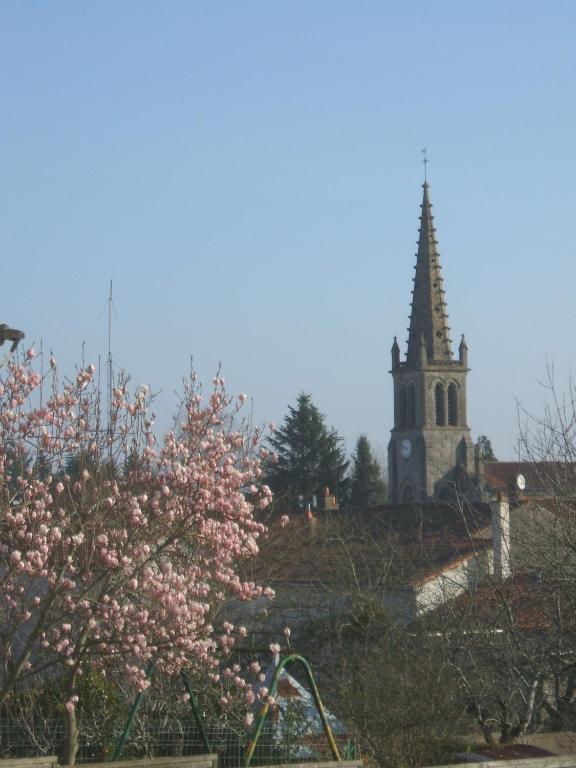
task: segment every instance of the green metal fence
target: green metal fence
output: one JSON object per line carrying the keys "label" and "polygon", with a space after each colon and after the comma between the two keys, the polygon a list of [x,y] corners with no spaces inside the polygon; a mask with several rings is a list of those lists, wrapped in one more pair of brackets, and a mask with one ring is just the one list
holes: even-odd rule
{"label": "green metal fence", "polygon": [[[192,719],[145,717],[136,721],[124,751],[124,759],[169,756],[181,756],[206,753],[203,737]],[[65,725],[63,720],[44,720],[37,722],[18,723],[0,719],[0,758],[27,757],[52,754],[61,755],[64,747]],[[251,761],[252,766],[331,759],[330,749],[323,736],[312,737],[303,735],[292,738],[290,734],[279,732],[274,723],[266,722]],[[248,735],[245,729],[236,730],[228,724],[212,723],[205,726],[206,736],[213,752],[218,753],[222,768],[235,768],[245,764]],[[104,761],[110,758],[121,731],[104,727],[100,733],[95,733],[94,724],[85,727],[79,722],[80,744],[76,762],[83,763]],[[340,754],[351,756],[350,744],[344,737],[337,738]]]}

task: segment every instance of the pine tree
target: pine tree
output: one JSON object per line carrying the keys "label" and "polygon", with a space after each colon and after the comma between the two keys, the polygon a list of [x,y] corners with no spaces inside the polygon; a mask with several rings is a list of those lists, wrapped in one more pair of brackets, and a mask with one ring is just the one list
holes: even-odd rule
{"label": "pine tree", "polygon": [[327,428],[324,416],[313,403],[309,394],[301,393],[298,397],[295,407],[289,406],[287,414],[282,425],[276,431],[270,442],[272,450],[277,454],[278,461],[268,463],[266,475],[279,506],[293,509],[301,502],[310,503],[315,495],[319,502],[326,486],[341,499],[345,496],[347,483],[346,472],[348,465],[342,445],[342,439],[334,429]]}
{"label": "pine tree", "polygon": [[497,461],[492,448],[490,439],[484,435],[480,435],[474,447],[477,455],[484,461]]}
{"label": "pine tree", "polygon": [[372,453],[369,441],[365,435],[361,435],[358,439],[353,457],[350,497],[350,506],[354,508],[364,508],[386,502],[386,484],[383,478],[381,466]]}

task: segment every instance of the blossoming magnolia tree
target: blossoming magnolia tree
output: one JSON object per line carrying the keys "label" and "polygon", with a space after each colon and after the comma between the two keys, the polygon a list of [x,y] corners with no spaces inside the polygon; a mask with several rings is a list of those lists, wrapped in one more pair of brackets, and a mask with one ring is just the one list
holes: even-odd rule
{"label": "blossoming magnolia tree", "polygon": [[[4,659],[0,684],[0,706],[21,680],[59,665],[66,671],[67,744],[65,761],[73,764],[77,749],[76,701],[78,677],[88,665],[122,670],[132,684],[146,687],[145,666],[152,659],[157,669],[171,675],[195,665],[205,669],[217,667],[217,650],[228,651],[234,639],[228,631],[218,635],[210,623],[213,608],[227,597],[244,600],[273,592],[240,579],[238,563],[255,555],[265,527],[254,518],[254,507],[267,507],[271,491],[260,483],[259,436],[239,420],[244,395],[234,402],[226,395],[223,379],[217,378],[205,404],[194,377],[184,390],[180,422],[157,447],[153,433],[148,390],[142,387],[130,398],[125,380],[114,389],[109,417],[103,422],[93,366],[80,370],[74,380],[58,384],[56,361],[52,360],[51,396],[41,397],[42,381],[33,368],[31,350],[26,361],[12,365],[1,374],[0,386],[0,638]],[[73,456],[74,472],[65,469]]]}

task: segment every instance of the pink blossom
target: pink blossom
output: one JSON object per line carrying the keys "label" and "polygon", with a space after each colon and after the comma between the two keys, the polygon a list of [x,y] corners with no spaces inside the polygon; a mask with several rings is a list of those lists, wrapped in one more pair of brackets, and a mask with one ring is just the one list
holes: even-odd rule
{"label": "pink blossom", "polygon": [[280,523],[282,528],[286,527],[289,524],[290,520],[289,516],[287,515],[282,515],[280,519]]}
{"label": "pink blossom", "polygon": [[254,720],[254,714],[250,712],[246,714],[244,722],[246,727],[250,727],[253,724]]}
{"label": "pink blossom", "polygon": [[[111,427],[102,429],[98,384],[93,366],[81,369],[72,378],[54,376],[51,391],[44,390],[40,408],[38,393],[42,380],[31,357],[24,363],[10,364],[0,371],[0,419],[4,440],[17,447],[39,446],[57,477],[46,477],[34,463],[16,479],[16,502],[0,516],[0,572],[2,576],[0,619],[7,635],[27,621],[40,621],[32,659],[43,649],[60,664],[59,674],[74,668],[81,675],[88,664],[105,674],[112,669],[123,674],[125,683],[143,691],[150,684],[143,671],[152,657],[159,671],[172,677],[191,666],[205,671],[212,683],[221,682],[217,670],[234,645],[233,625],[227,621],[220,634],[207,622],[217,604],[229,599],[246,600],[274,592],[243,578],[240,565],[258,552],[257,540],[267,529],[255,517],[254,505],[270,499],[269,489],[262,487],[259,455],[260,434],[232,426],[236,403],[224,392],[224,381],[218,376],[216,396],[204,408],[193,376],[185,393],[181,423],[161,440],[150,440],[154,415],[149,411],[150,393],[141,387],[133,396],[127,380],[118,374],[112,398]],[[74,479],[61,472],[66,453],[89,454],[90,464]],[[227,675],[248,703],[253,695],[235,664]],[[13,470],[0,453],[0,482],[12,482]],[[91,652],[84,658],[75,644],[85,631]],[[15,645],[14,667],[26,671],[26,662]],[[113,476],[106,467],[110,459],[126,469]],[[70,713],[77,703],[73,696],[64,705]],[[239,626],[237,635],[245,638],[248,629]],[[125,462],[128,450],[136,460]],[[244,494],[253,485],[254,495]]]}

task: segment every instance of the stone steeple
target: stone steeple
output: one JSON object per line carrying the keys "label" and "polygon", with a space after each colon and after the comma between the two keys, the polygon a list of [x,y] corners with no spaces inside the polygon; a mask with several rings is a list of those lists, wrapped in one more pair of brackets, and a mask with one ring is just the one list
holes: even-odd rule
{"label": "stone steeple", "polygon": [[473,446],[467,420],[466,387],[468,370],[468,348],[463,336],[458,349],[458,359],[453,359],[444,292],[428,185],[425,180],[421,209],[419,238],[411,310],[407,356],[402,361],[396,338],[391,350],[394,391],[394,422],[388,452],[389,488],[390,501],[397,502],[425,501],[449,497],[461,489],[473,460]]}
{"label": "stone steeple", "polygon": [[408,343],[407,360],[410,365],[417,365],[425,349],[428,362],[452,361],[452,353],[447,314],[434,222],[427,183],[425,181],[423,196],[418,247],[411,312]]}

